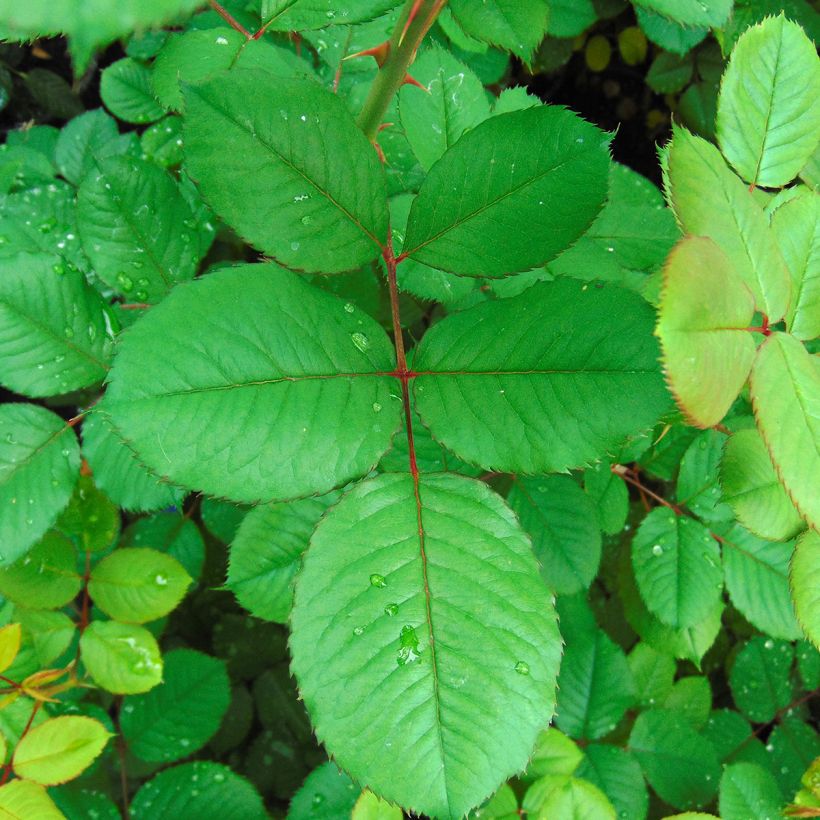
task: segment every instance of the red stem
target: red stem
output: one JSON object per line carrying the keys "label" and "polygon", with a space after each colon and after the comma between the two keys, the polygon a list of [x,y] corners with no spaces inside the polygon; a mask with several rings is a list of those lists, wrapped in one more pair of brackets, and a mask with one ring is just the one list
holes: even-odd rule
{"label": "red stem", "polygon": [[209,3],[212,9],[218,13],[230,26],[248,39],[253,39],[254,36],[222,6],[215,0],[209,0]]}
{"label": "red stem", "polygon": [[[30,729],[39,710],[42,705],[42,701],[34,701],[34,704],[31,713],[17,743],[24,738]],[[0,786],[6,783],[11,774],[12,766],[12,761],[10,760],[3,768],[2,776],[0,778]]]}

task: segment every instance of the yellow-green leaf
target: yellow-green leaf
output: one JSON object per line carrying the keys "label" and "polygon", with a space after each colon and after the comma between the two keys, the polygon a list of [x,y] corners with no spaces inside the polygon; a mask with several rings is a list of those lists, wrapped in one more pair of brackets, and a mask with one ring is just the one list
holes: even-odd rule
{"label": "yellow-green leaf", "polygon": [[13,662],[20,648],[21,638],[21,625],[18,623],[13,623],[0,628],[0,672],[5,671]]}
{"label": "yellow-green leaf", "polygon": [[27,780],[13,780],[0,788],[0,820],[65,820],[65,816],[58,809],[49,796],[44,787]]}
{"label": "yellow-green leaf", "polygon": [[816,531],[808,530],[798,539],[792,559],[790,571],[790,582],[793,601],[798,621],[807,636],[820,651],[820,536]]}

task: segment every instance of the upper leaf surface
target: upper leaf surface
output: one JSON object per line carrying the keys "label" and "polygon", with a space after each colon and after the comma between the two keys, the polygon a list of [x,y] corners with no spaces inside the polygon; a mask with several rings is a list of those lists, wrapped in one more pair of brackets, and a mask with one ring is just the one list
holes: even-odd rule
{"label": "upper leaf surface", "polygon": [[[486,798],[505,778],[522,769],[550,713],[560,652],[560,639],[549,591],[543,584],[527,538],[502,500],[479,482],[450,475],[422,476],[416,495],[411,476],[387,474],[356,486],[323,518],[314,535],[297,582],[291,640],[294,671],[317,733],[341,765],[363,784],[406,807],[441,818],[457,818]],[[475,754],[479,749],[492,749],[492,754]]]}
{"label": "upper leaf surface", "polygon": [[267,28],[278,31],[309,30],[320,29],[334,25],[351,25],[375,19],[400,4],[401,0],[262,0],[262,18]]}
{"label": "upper leaf surface", "polygon": [[636,295],[615,286],[591,286],[567,279],[535,285],[519,296],[485,304],[450,316],[428,331],[417,349],[413,367],[419,374],[414,383],[419,414],[437,438],[461,457],[487,469],[538,474],[582,466],[615,449],[628,436],[646,430],[670,405],[659,369],[657,344],[651,334],[654,316],[650,307]]}
{"label": "upper leaf surface", "polygon": [[260,70],[236,70],[201,85],[186,87],[184,136],[186,167],[213,209],[252,244],[284,264],[300,270],[328,273],[353,269],[374,259],[387,238],[388,218],[385,175],[375,150],[355,123],[341,99],[311,81],[280,78]]}
{"label": "upper leaf surface", "polygon": [[545,35],[550,12],[549,4],[544,0],[485,0],[479,4],[469,0],[451,0],[450,7],[454,16],[466,33],[480,40],[506,49],[525,59],[530,57]]}
{"label": "upper leaf surface", "polygon": [[722,82],[717,109],[717,135],[722,151],[732,165],[747,182],[765,187],[779,187],[791,181],[811,157],[820,136],[820,108],[816,103],[820,95],[820,66],[815,47],[801,27],[781,14],[748,29],[740,38],[732,54]]}
{"label": "upper leaf surface", "polygon": [[636,5],[657,13],[669,19],[686,26],[698,26],[718,28],[723,26],[727,21],[732,11],[732,0],[675,0],[636,0]]}
{"label": "upper leaf surface", "polygon": [[665,367],[670,386],[679,403],[691,421],[701,427],[711,427],[722,419],[747,380],[755,354],[754,339],[747,330],[753,318],[754,306],[751,294],[719,247],[707,237],[691,236],[682,240],[671,254],[666,264],[657,333],[662,342]]}
{"label": "upper leaf surface", "polygon": [[[125,334],[111,373],[106,405],[115,426],[149,468],[175,482],[239,501],[285,499],[326,491],[370,470],[387,448],[399,422],[400,403],[391,398],[395,379],[385,374],[394,367],[394,353],[385,332],[368,316],[273,264],[239,266],[214,273],[177,289]],[[189,327],[198,327],[197,340],[192,344]]]}
{"label": "upper leaf surface", "polygon": [[816,528],[820,527],[820,493],[816,492],[820,484],[820,362],[809,354],[801,343],[788,334],[774,333],[760,348],[752,370],[751,381],[751,392],[757,426],[763,437],[779,477],[799,511]]}
{"label": "upper leaf surface", "polygon": [[797,617],[805,633],[818,649],[820,649],[820,534],[810,529],[798,539],[792,559],[790,573],[791,588]]}
{"label": "upper leaf surface", "polygon": [[412,258],[436,268],[460,274],[480,276],[499,276],[529,270],[545,263],[572,244],[589,227],[605,201],[608,185],[610,136],[565,109],[553,106],[539,106],[490,118],[465,134],[431,169],[420,190],[410,213],[404,252]]}

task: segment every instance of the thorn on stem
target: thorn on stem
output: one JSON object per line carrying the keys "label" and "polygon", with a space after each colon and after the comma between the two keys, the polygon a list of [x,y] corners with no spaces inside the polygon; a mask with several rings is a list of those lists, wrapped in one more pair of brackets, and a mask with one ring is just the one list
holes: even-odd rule
{"label": "thorn on stem", "polygon": [[384,65],[389,55],[390,49],[390,44],[388,40],[378,45],[347,56],[342,60],[345,61],[356,58],[367,57],[373,57],[377,64],[380,68]]}
{"label": "thorn on stem", "polygon": [[417,15],[423,4],[424,0],[415,0],[413,7],[412,7],[399,40],[399,45],[402,44],[409,28]]}
{"label": "thorn on stem", "polygon": [[407,72],[401,85],[411,85],[419,88],[426,93],[430,93],[428,89],[424,85],[414,78]]}

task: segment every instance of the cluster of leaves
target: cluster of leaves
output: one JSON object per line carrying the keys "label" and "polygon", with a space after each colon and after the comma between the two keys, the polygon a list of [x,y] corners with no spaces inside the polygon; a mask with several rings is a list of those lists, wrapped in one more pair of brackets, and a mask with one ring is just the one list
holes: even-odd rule
{"label": "cluster of leaves", "polygon": [[0,383],[22,400],[0,405],[0,763],[0,811],[23,817],[263,818],[290,801],[289,818],[400,818],[405,810],[434,817],[657,818],[714,807],[727,820],[780,816],[789,801],[805,816],[820,815],[819,740],[811,712],[820,682],[820,432],[818,186],[820,66],[810,37],[817,15],[796,0],[778,17],[768,2],[637,0],[620,51],[658,44],[647,80],[656,91],[689,93],[698,136],[680,125],[661,152],[664,192],[610,157],[612,135],[515,87],[494,94],[513,56],[536,70],[601,19],[625,12],[618,0],[565,3],[542,0],[240,0],[199,12],[187,0],[45,1],[0,0],[0,34],[8,40],[66,33],[79,69],[98,47],[137,30],[99,79],[104,107],[75,116],[61,129],[40,125],[12,132],[0,152]]}

